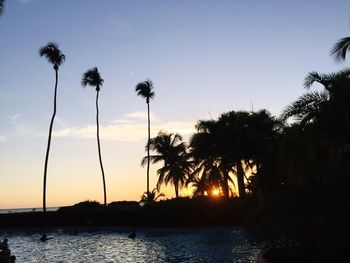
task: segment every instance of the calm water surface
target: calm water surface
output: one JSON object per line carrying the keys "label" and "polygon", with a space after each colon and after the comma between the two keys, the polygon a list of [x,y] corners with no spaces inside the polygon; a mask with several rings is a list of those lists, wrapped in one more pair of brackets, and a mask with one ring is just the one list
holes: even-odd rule
{"label": "calm water surface", "polygon": [[255,263],[260,250],[249,243],[243,231],[238,229],[137,229],[137,237],[133,240],[128,238],[129,230],[121,230],[111,229],[107,230],[97,229],[92,230],[78,229],[77,236],[61,229],[47,230],[48,236],[54,238],[45,242],[38,241],[43,230],[11,231],[0,231],[0,239],[8,238],[11,251],[15,254],[19,263],[44,262],[52,263],[75,262],[103,262],[107,263],[150,262],[172,262],[177,263],[184,262],[188,263],[203,262],[216,262]]}

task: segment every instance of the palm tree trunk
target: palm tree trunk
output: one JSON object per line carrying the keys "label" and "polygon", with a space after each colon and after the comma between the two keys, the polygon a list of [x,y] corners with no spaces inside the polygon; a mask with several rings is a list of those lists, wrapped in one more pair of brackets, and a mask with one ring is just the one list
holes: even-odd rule
{"label": "palm tree trunk", "polygon": [[175,181],[174,186],[175,190],[176,198],[178,198],[178,183],[176,182]]}
{"label": "palm tree trunk", "polygon": [[242,167],[242,163],[243,162],[239,161],[237,163],[237,180],[238,186],[239,196],[241,199],[245,197],[246,196],[245,191],[244,174],[243,168]]}
{"label": "palm tree trunk", "polygon": [[227,163],[224,161],[222,161],[222,165],[221,170],[223,174],[224,178],[223,183],[223,191],[225,198],[229,198],[229,188],[228,183],[229,179],[228,170],[226,167],[227,167]]}
{"label": "palm tree trunk", "polygon": [[54,101],[54,108],[50,123],[49,130],[48,140],[46,153],[44,169],[43,189],[43,211],[46,212],[46,185],[47,171],[49,155],[50,150],[51,140],[52,131],[54,120],[56,113],[56,99],[57,95],[58,77],[58,69],[55,69],[55,82]]}
{"label": "palm tree trunk", "polygon": [[107,204],[106,189],[105,179],[104,170],[102,162],[101,151],[100,146],[99,129],[99,110],[98,105],[99,89],[97,89],[96,102],[96,115],[97,133],[97,139],[98,149],[99,161],[101,169],[103,182],[104,198],[104,206],[108,205]]}
{"label": "palm tree trunk", "polygon": [[229,177],[228,179],[228,174],[225,170],[224,173],[224,180],[223,191],[225,198],[229,198],[229,190],[228,183]]}
{"label": "palm tree trunk", "polygon": [[147,198],[149,201],[149,192],[150,194],[149,187],[149,177],[150,161],[150,151],[149,147],[150,141],[150,107],[149,102],[147,102],[148,116],[148,133],[147,150]]}

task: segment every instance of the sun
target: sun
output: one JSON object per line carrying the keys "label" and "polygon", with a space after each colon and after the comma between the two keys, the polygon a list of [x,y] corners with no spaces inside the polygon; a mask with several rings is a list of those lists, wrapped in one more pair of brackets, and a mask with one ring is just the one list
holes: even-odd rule
{"label": "sun", "polygon": [[220,194],[220,190],[217,188],[213,188],[212,191],[212,195],[216,197],[218,197]]}

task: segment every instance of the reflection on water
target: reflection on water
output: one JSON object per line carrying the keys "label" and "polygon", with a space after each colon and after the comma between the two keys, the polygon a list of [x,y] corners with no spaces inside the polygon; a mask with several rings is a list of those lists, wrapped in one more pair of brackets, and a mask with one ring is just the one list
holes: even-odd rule
{"label": "reflection on water", "polygon": [[135,239],[129,239],[128,235],[131,230],[106,230],[96,229],[92,230],[80,229],[77,235],[70,234],[60,229],[48,231],[48,236],[54,238],[46,242],[39,242],[42,231],[33,231],[22,232],[18,231],[4,232],[0,232],[0,238],[8,238],[11,251],[15,254],[19,263],[44,262],[56,263],[71,262],[97,262],[114,263],[118,262],[122,263],[135,262],[172,262],[176,263],[183,262],[230,262],[241,263],[256,262],[257,255],[259,250],[251,245],[244,234],[242,230],[226,229],[177,229],[143,229],[137,230],[137,235]]}

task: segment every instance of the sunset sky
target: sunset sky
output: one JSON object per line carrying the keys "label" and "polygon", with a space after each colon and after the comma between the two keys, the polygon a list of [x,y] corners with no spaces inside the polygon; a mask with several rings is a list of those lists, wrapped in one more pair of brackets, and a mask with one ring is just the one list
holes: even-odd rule
{"label": "sunset sky", "polygon": [[[339,38],[350,35],[350,1],[332,0],[259,1],[209,0],[6,0],[4,13],[0,19],[0,208],[37,207],[42,206],[42,185],[45,153],[49,123],[53,108],[54,72],[51,65],[38,55],[38,49],[51,41],[58,43],[67,60],[59,70],[58,105],[50,154],[47,184],[47,207],[69,205],[86,199],[103,201],[102,180],[98,160],[95,132],[95,91],[92,87],[82,88],[80,83],[82,74],[96,65],[105,81],[100,93],[100,105],[101,145],[106,177],[108,202],[119,200],[139,200],[146,187],[146,170],[140,166],[147,137],[146,102],[135,94],[135,84],[148,78],[154,82],[156,97],[151,101],[152,121],[152,137],[160,130],[180,133],[187,140],[194,131],[194,125],[200,119],[215,118],[221,113],[233,110],[255,110],[266,108],[277,116],[285,106],[304,92],[302,87],[303,79],[308,72],[316,70],[325,74],[348,66],[349,62],[337,63],[329,55],[330,49]],[[156,186],[156,166],[151,167],[151,186]],[[173,188],[162,190],[168,198],[174,196]]]}

